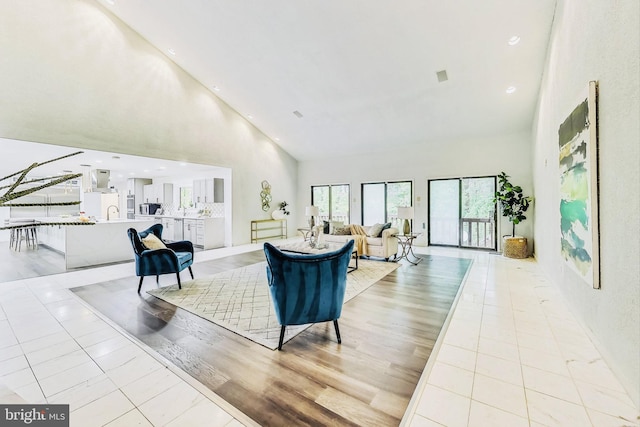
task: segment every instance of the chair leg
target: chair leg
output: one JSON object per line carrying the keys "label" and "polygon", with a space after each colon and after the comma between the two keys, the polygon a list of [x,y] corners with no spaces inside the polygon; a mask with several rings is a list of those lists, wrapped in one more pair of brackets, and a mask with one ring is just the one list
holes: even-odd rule
{"label": "chair leg", "polygon": [[159,284],[159,275],[156,275],[156,283]]}
{"label": "chair leg", "polygon": [[141,276],[139,281],[138,294],[140,294],[141,288],[143,282],[144,276]]}
{"label": "chair leg", "polygon": [[179,272],[175,274],[177,275],[177,280],[179,289],[181,289],[181,283],[180,276]]}
{"label": "chair leg", "polygon": [[188,269],[191,276],[192,280],[194,279],[193,273],[190,265],[188,268]]}
{"label": "chair leg", "polygon": [[341,343],[341,338],[338,323],[337,319],[333,321],[337,337],[337,340],[340,345]]}
{"label": "chair leg", "polygon": [[281,331],[279,341],[278,350],[281,351],[283,343],[283,342],[286,326],[284,325],[281,326]]}

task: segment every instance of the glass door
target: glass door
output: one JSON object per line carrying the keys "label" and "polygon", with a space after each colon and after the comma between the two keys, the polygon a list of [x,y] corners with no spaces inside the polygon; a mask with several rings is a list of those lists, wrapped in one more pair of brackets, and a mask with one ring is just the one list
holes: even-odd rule
{"label": "glass door", "polygon": [[430,180],[428,185],[429,191],[429,245],[441,245],[496,250],[496,208],[493,200],[496,189],[496,177],[477,177],[475,178],[461,178],[437,180]]}

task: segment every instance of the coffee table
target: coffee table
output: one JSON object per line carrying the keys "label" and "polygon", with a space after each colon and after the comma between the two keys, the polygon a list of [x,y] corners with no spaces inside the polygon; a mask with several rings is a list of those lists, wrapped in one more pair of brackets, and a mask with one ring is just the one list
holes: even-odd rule
{"label": "coffee table", "polygon": [[[329,244],[323,243],[318,246],[320,247],[311,247],[308,241],[304,241],[302,242],[290,243],[277,246],[281,251],[302,254],[317,254],[335,251],[341,248],[343,245],[335,244]],[[355,265],[349,265],[348,267],[347,274],[358,269],[358,256],[357,251],[355,248],[352,252],[352,257],[355,261]]]}

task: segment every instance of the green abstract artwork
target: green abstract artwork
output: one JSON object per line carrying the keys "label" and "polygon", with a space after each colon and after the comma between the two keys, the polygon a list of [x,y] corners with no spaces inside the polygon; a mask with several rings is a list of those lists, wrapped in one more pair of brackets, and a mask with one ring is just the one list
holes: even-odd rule
{"label": "green abstract artwork", "polygon": [[597,141],[595,107],[596,83],[591,81],[588,89],[579,103],[558,129],[559,142],[560,206],[561,255],[570,268],[594,288],[599,288],[599,269],[597,175]]}

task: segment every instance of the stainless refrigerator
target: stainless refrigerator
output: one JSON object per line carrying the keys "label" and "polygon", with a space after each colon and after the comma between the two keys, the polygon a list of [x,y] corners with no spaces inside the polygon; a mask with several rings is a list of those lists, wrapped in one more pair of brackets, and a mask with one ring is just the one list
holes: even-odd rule
{"label": "stainless refrigerator", "polygon": [[59,206],[41,206],[48,203],[55,203],[80,201],[80,187],[72,187],[56,186],[47,188],[20,198],[13,200],[12,203],[32,203],[42,205],[40,206],[26,207],[10,207],[10,218],[32,218],[55,217],[70,215],[78,215],[80,210],[80,205]]}

